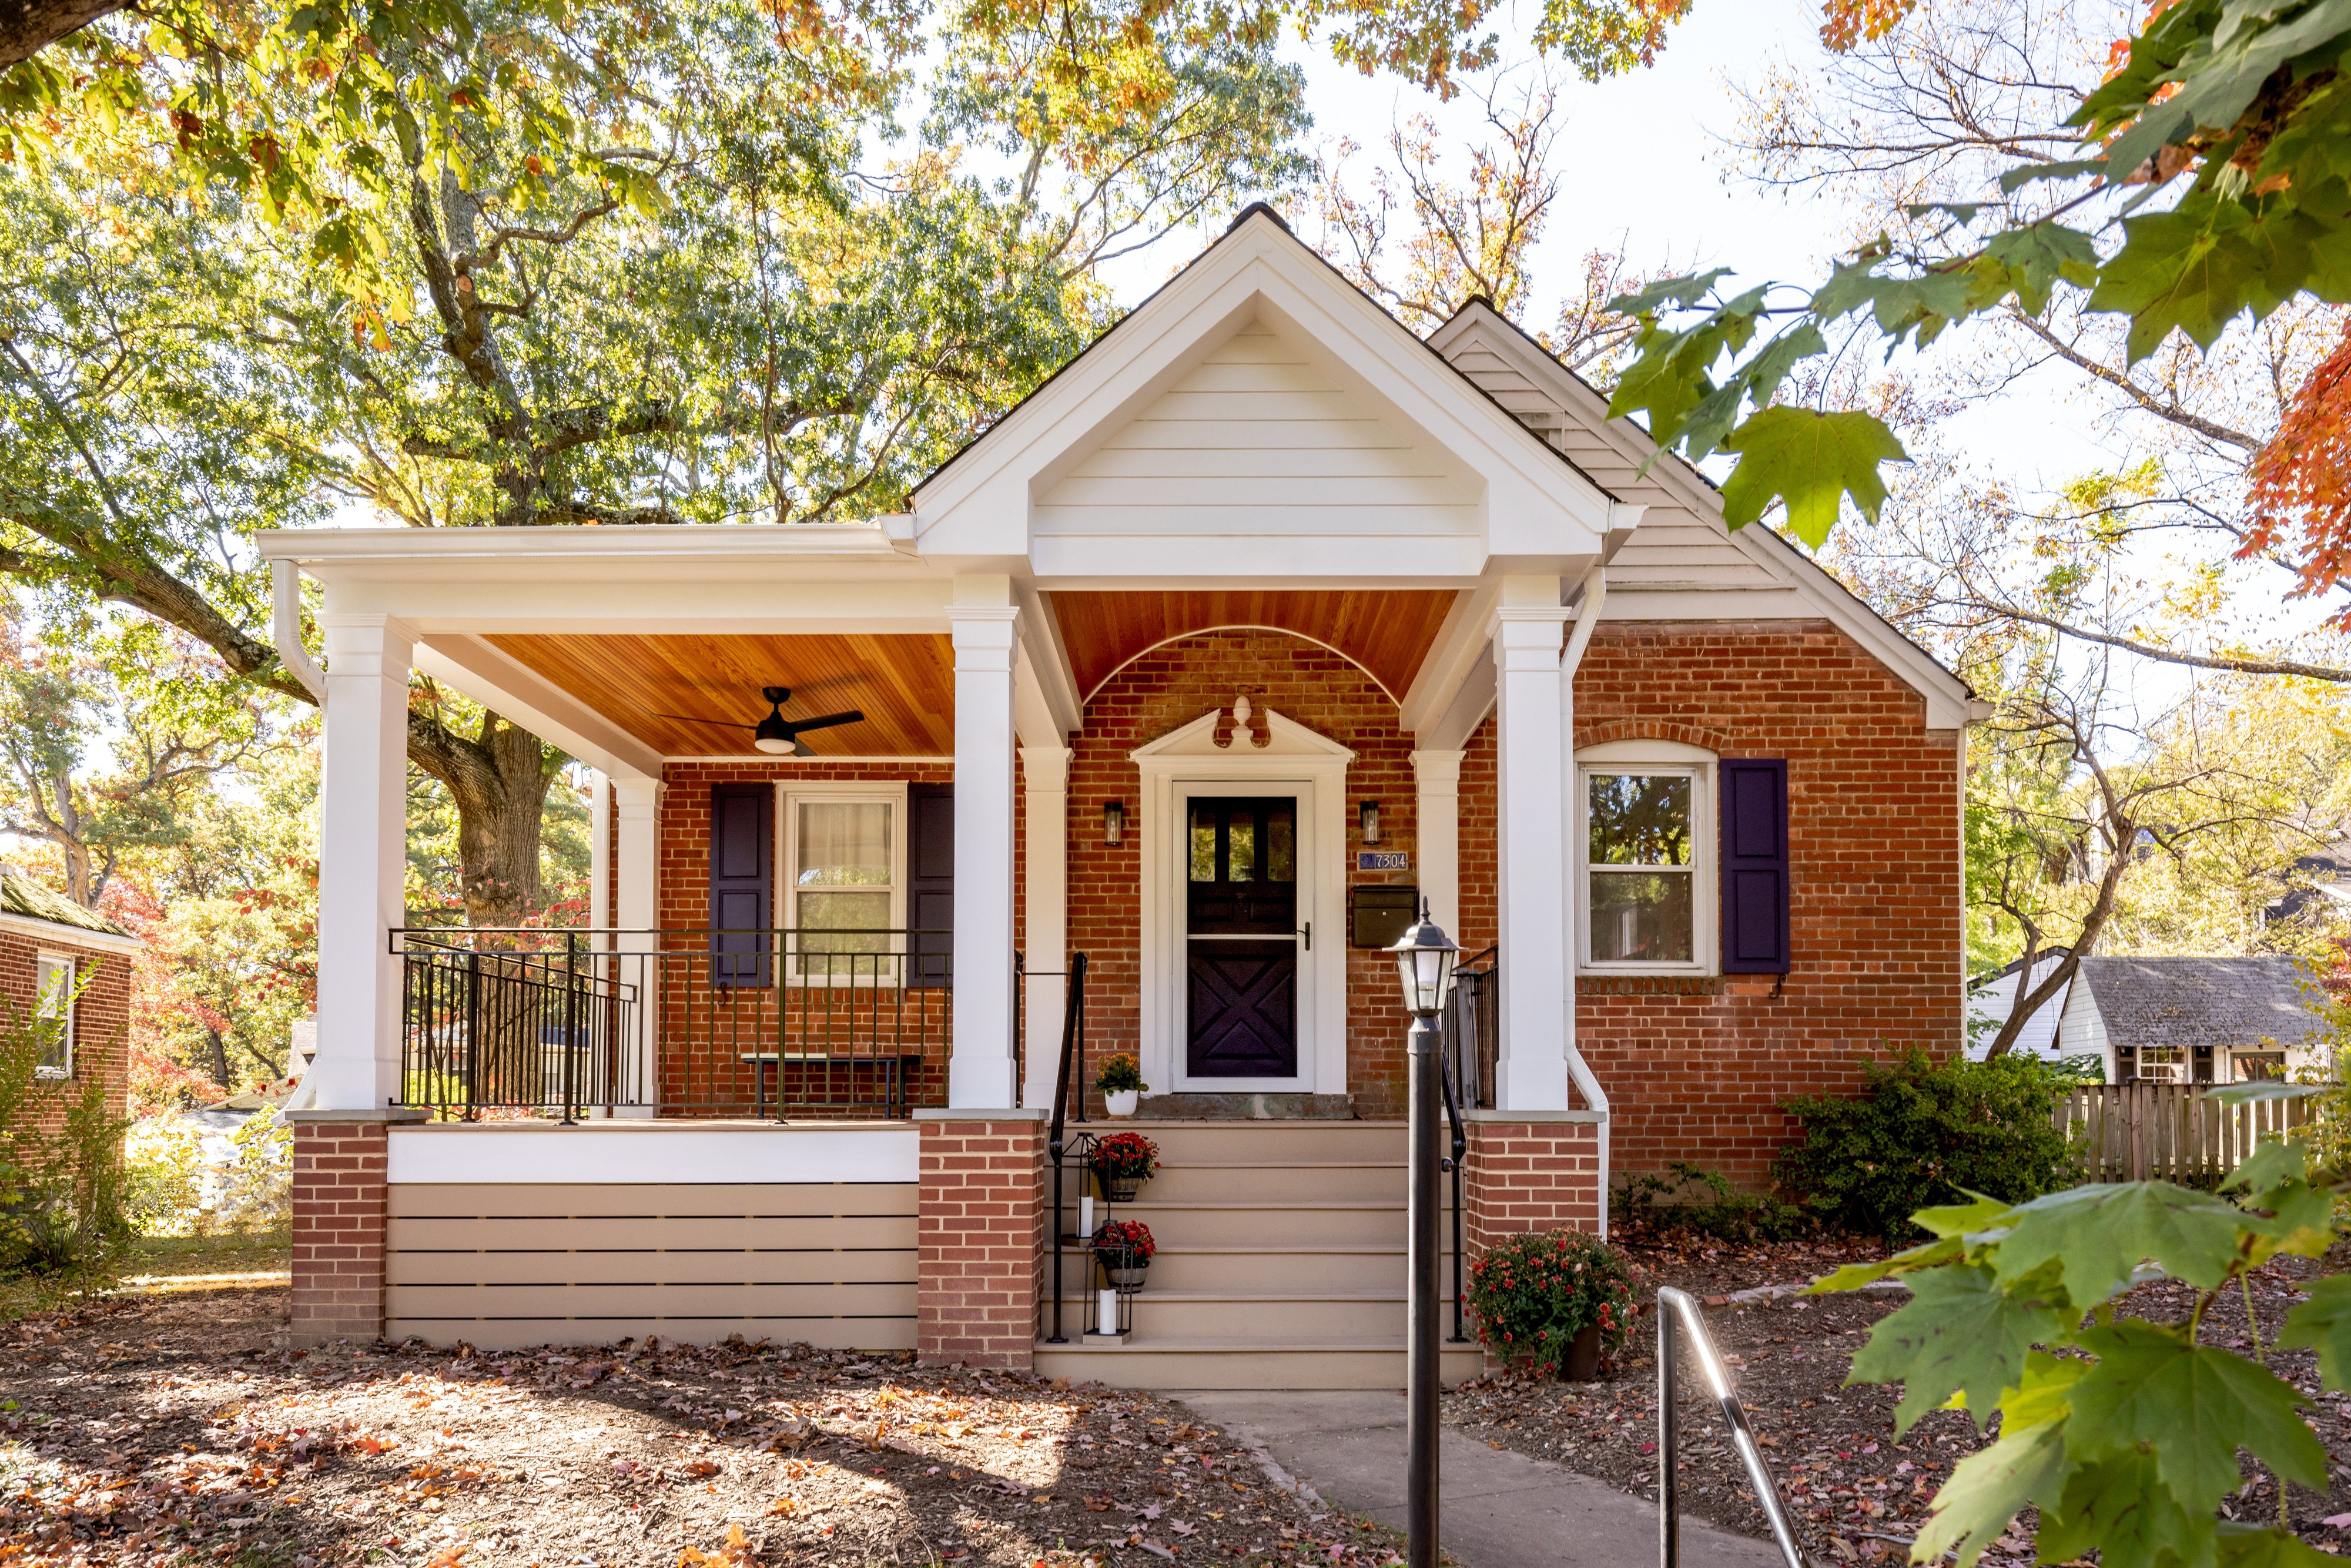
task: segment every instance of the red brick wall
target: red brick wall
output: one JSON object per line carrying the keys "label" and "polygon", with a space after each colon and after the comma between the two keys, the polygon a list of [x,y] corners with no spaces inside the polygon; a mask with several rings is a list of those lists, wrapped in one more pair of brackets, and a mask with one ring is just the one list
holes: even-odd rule
{"label": "red brick wall", "polygon": [[[1138,1049],[1140,1012],[1140,775],[1128,754],[1247,693],[1258,709],[1271,709],[1358,754],[1346,777],[1345,845],[1350,868],[1358,846],[1357,807],[1366,798],[1382,803],[1382,849],[1416,852],[1411,740],[1399,727],[1396,704],[1358,666],[1312,643],[1275,632],[1228,629],[1184,638],[1135,660],[1103,685],[1086,706],[1084,730],[1074,738],[1070,787],[1072,832],[1069,859],[1070,948],[1089,953],[1088,1036],[1090,1056]],[[1407,1020],[1396,998],[1391,961],[1377,952],[1346,948],[1344,931],[1315,935],[1347,954],[1349,1088],[1362,1116],[1400,1116],[1404,1109],[1403,1051]],[[1123,801],[1129,815],[1125,843],[1114,850],[1101,843],[1102,807],[1110,799]],[[1349,870],[1352,883],[1411,882],[1414,873],[1363,873]],[[1262,738],[1266,722],[1259,716],[1252,726]]]}
{"label": "red brick wall", "polygon": [[386,1221],[386,1124],[380,1121],[345,1123],[297,1121],[294,1130],[290,1338],[297,1346],[320,1345],[340,1339],[375,1340],[381,1333]]}
{"label": "red brick wall", "polygon": [[[914,1105],[944,1103],[951,993],[944,988],[861,995],[856,1000],[812,988],[711,989],[706,964],[695,957],[673,964],[663,1020],[663,1100],[688,1114],[698,1106],[719,1115],[751,1107],[761,1091],[742,1054],[777,1050],[779,1007],[784,1009],[783,1036],[794,1044],[845,1046],[862,1053],[890,1052],[902,1042],[923,1050],[923,1061],[906,1070],[905,1100]],[[912,758],[888,762],[778,764],[758,760],[672,763],[665,768],[656,820],[658,922],[664,929],[692,931],[709,925],[709,787],[717,783],[783,781],[797,784],[953,783],[952,763]],[[878,1102],[887,1092],[878,1067],[784,1067],[788,1096]],[[781,844],[786,827],[778,815],[776,841]],[[764,1091],[773,1103],[774,1071]],[[771,923],[783,917],[780,903],[768,915]],[[871,1105],[850,1113],[875,1113]]]}
{"label": "red brick wall", "polygon": [[919,1124],[918,1356],[925,1364],[1027,1369],[1032,1364],[1045,1239],[1045,1123],[1038,1117],[1000,1120],[924,1120]]}
{"label": "red brick wall", "polygon": [[92,1076],[103,1082],[110,1113],[123,1115],[127,1100],[129,1030],[132,997],[133,956],[76,944],[68,929],[60,926],[55,938],[17,928],[0,929],[0,994],[21,1015],[30,1016],[38,998],[37,958],[44,955],[73,957],[80,990],[74,1006],[71,1082],[57,1082],[56,1097],[43,1096],[37,1124],[47,1129],[61,1125],[64,1105]]}
{"label": "red brick wall", "polygon": [[1468,1258],[1473,1262],[1489,1247],[1509,1235],[1565,1227],[1596,1232],[1599,1217],[1597,1124],[1593,1123],[1487,1120],[1470,1120],[1464,1167],[1464,1228]]}
{"label": "red brick wall", "polygon": [[[1776,993],[1773,976],[1686,980],[1581,977],[1577,988],[1578,1043],[1613,1102],[1612,1169],[1653,1172],[1681,1160],[1722,1172],[1745,1187],[1765,1184],[1771,1156],[1796,1131],[1778,1104],[1795,1093],[1855,1092],[1861,1061],[1914,1044],[1947,1055],[1961,1043],[1959,780],[1956,734],[1926,730],[1922,699],[1855,643],[1825,622],[1604,624],[1589,646],[1576,683],[1576,746],[1644,737],[1686,741],[1729,757],[1786,758],[1789,774],[1792,969]],[[1473,950],[1494,939],[1495,850],[1490,811],[1495,740],[1490,720],[1475,737],[1463,768],[1463,946]]]}

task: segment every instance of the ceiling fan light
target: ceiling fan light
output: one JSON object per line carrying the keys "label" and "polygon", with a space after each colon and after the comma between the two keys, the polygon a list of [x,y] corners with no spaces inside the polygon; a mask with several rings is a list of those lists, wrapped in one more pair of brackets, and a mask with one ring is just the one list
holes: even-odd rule
{"label": "ceiling fan light", "polygon": [[793,755],[800,749],[789,737],[773,737],[764,734],[755,736],[754,747],[763,753],[779,755]]}

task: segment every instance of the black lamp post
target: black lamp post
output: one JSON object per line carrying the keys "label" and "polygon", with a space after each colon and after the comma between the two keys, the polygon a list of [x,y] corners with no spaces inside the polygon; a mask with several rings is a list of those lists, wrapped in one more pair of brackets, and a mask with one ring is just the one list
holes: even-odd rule
{"label": "black lamp post", "polygon": [[1407,1563],[1410,1568],[1437,1568],[1439,1338],[1438,1265],[1441,1088],[1438,1016],[1452,985],[1458,951],[1457,944],[1430,919],[1425,902],[1421,919],[1388,950],[1396,956],[1407,1009],[1414,1017],[1408,1039],[1408,1430]]}

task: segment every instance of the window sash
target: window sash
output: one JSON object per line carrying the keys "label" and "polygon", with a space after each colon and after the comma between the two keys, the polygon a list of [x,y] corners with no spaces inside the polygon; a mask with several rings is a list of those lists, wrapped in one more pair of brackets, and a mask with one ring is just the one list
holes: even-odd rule
{"label": "window sash", "polygon": [[63,1078],[72,1075],[75,969],[77,965],[71,957],[40,954],[37,962],[36,1023],[43,1037],[37,1071],[39,1076]]}
{"label": "window sash", "polygon": [[[904,900],[906,847],[904,797],[896,791],[791,789],[785,797],[787,831],[779,846],[786,898],[783,921],[791,931],[789,964],[793,977],[810,984],[893,988],[904,984]],[[810,832],[810,808],[862,807],[880,811],[880,856],[849,825]],[[852,856],[866,852],[864,864],[841,863],[861,880],[831,875],[820,881],[805,880],[829,869],[809,862],[812,849]],[[886,880],[869,880],[877,870]]]}
{"label": "window sash", "polygon": [[[1684,759],[1648,761],[1629,756],[1579,763],[1574,780],[1577,808],[1575,853],[1579,882],[1577,954],[1580,969],[1595,973],[1703,974],[1714,972],[1718,965],[1711,928],[1719,916],[1713,907],[1711,879],[1716,875],[1715,804],[1711,769]],[[1623,777],[1682,779],[1687,782],[1687,858],[1681,863],[1609,862],[1592,859],[1593,780]],[[1687,958],[1599,957],[1600,898],[1610,877],[1687,878],[1687,889],[1679,901],[1687,917]]]}

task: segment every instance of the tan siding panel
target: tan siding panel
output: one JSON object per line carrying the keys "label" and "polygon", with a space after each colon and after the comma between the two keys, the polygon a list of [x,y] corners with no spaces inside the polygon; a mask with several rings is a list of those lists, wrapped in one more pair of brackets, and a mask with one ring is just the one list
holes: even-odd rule
{"label": "tan siding panel", "polygon": [[911,1216],[843,1217],[668,1217],[617,1216],[565,1218],[394,1218],[389,1222],[387,1245],[394,1250],[448,1251],[684,1250],[765,1249],[896,1249],[915,1246],[915,1218]]}
{"label": "tan siding panel", "polygon": [[395,1285],[597,1285],[659,1283],[904,1284],[915,1280],[917,1251],[910,1249],[883,1250],[759,1250],[394,1251],[387,1257],[387,1282]]}
{"label": "tan siding panel", "polygon": [[386,1316],[402,1318],[638,1317],[908,1317],[915,1312],[915,1285],[909,1283],[799,1285],[703,1283],[634,1285],[397,1286],[386,1290]]}
{"label": "tan siding panel", "polygon": [[389,1187],[390,1213],[395,1217],[502,1217],[508,1218],[625,1216],[913,1216],[916,1211],[916,1186],[912,1183],[863,1184],[708,1184],[705,1185],[400,1184]]}
{"label": "tan siding panel", "polygon": [[711,1344],[736,1333],[752,1342],[802,1343],[821,1348],[875,1351],[913,1350],[916,1343],[916,1322],[912,1315],[900,1318],[549,1318],[490,1321],[469,1319],[394,1318],[386,1320],[385,1337],[395,1342],[413,1337],[441,1345],[465,1342],[484,1352],[511,1351],[543,1344],[592,1344],[658,1335],[666,1341]]}

